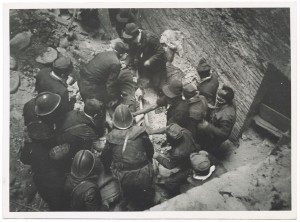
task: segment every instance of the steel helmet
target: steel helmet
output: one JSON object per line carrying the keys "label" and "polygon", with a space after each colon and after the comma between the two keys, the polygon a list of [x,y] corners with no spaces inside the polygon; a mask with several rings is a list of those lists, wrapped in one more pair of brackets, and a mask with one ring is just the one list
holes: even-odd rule
{"label": "steel helmet", "polygon": [[54,93],[48,92],[43,92],[37,95],[35,102],[35,111],[38,116],[44,116],[50,114],[59,106],[61,99],[60,95]]}
{"label": "steel helmet", "polygon": [[132,114],[129,109],[128,106],[121,104],[115,109],[115,111],[113,115],[113,123],[116,128],[121,129],[128,129],[133,123],[133,118]]}
{"label": "steel helmet", "polygon": [[73,160],[71,168],[71,175],[77,178],[81,179],[86,177],[89,176],[93,169],[94,169],[95,161],[94,155],[88,150],[81,150],[77,152]]}

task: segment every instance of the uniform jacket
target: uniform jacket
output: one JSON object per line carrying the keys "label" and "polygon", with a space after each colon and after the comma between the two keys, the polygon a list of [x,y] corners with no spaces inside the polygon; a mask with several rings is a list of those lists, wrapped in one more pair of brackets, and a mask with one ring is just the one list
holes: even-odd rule
{"label": "uniform jacket", "polygon": [[136,105],[135,92],[137,88],[137,86],[136,82],[133,81],[133,73],[128,69],[124,69],[123,71],[122,69],[117,80],[116,85],[118,95],[122,95],[119,101],[123,104],[128,106],[130,110],[130,111],[135,112],[136,110]]}
{"label": "uniform jacket", "polygon": [[208,105],[207,101],[205,97],[201,95],[197,95],[187,100],[189,108],[187,125],[186,128],[187,129],[190,131],[195,139],[198,139],[196,135],[197,133],[197,124],[203,120],[207,118]]}
{"label": "uniform jacket", "polygon": [[84,99],[95,98],[101,101],[107,102],[112,99],[116,99],[117,94],[116,91],[115,82],[117,79],[120,72],[121,66],[119,59],[114,51],[105,51],[107,52],[102,52],[98,54],[87,64],[83,66],[80,73],[79,88],[82,95]]}
{"label": "uniform jacket", "polygon": [[206,142],[205,146],[209,149],[217,149],[224,141],[228,139],[230,135],[236,119],[236,111],[234,105],[226,104],[213,111],[212,114],[211,120],[207,127],[199,131],[205,133],[206,137]]}
{"label": "uniform jacket", "polygon": [[67,87],[68,87],[66,83],[61,80],[57,79],[49,74],[53,71],[52,70],[48,68],[44,68],[46,69],[43,69],[38,73],[36,77],[35,90],[39,93],[48,91],[49,92],[55,93],[60,95],[61,97],[61,110],[64,114],[65,113],[73,109],[74,107],[74,103],[70,102],[69,99],[69,95]]}
{"label": "uniform jacket", "polygon": [[172,169],[176,167],[185,168],[186,168],[190,165],[189,162],[189,157],[190,153],[194,152],[197,148],[193,138],[191,132],[186,129],[182,129],[183,136],[178,142],[176,141],[172,143],[171,144],[171,150],[166,154],[168,155],[159,155],[156,160],[166,168],[168,169]]}
{"label": "uniform jacket", "polygon": [[[173,100],[172,105],[171,103],[167,109],[167,114],[166,112],[167,118],[167,125],[172,124],[170,123],[175,123],[184,128],[186,128],[188,123],[188,114],[189,108],[188,103],[186,100],[182,100],[181,97],[176,98],[178,99]],[[168,106],[168,102],[167,101],[166,96],[161,96],[156,102],[159,107],[165,106],[166,107]]]}
{"label": "uniform jacket", "polygon": [[93,141],[97,139],[104,129],[102,127],[101,129],[97,128],[90,118],[87,117],[84,112],[76,110],[72,110],[66,114],[63,121],[58,125],[57,132],[57,139],[59,144],[67,143],[71,144],[72,149],[75,152],[81,149],[90,149]]}
{"label": "uniform jacket", "polygon": [[207,101],[210,105],[214,105],[215,104],[216,96],[217,91],[219,86],[219,82],[217,77],[215,74],[211,74],[211,78],[199,83],[198,87],[197,87],[200,93],[200,95],[202,95],[206,97]]}
{"label": "uniform jacket", "polygon": [[[103,151],[107,158],[102,158],[105,166],[111,165],[108,160],[110,155],[111,157],[112,165],[117,169],[121,171],[125,170],[129,171],[132,170],[136,170],[143,167],[148,164],[152,157],[154,152],[152,144],[146,132],[144,127],[138,126],[134,126],[126,130],[113,129],[107,136],[107,144],[106,151]],[[128,141],[125,149],[122,153],[123,145],[125,140],[126,134],[128,137]]]}
{"label": "uniform jacket", "polygon": [[150,61],[150,65],[149,70],[155,70],[166,69],[166,59],[165,52],[160,43],[159,38],[154,35],[153,33],[143,30],[142,29],[141,39],[139,43],[130,45],[129,52],[130,62],[134,62],[134,60],[138,60],[138,67],[139,71],[143,69],[145,60],[149,60]]}

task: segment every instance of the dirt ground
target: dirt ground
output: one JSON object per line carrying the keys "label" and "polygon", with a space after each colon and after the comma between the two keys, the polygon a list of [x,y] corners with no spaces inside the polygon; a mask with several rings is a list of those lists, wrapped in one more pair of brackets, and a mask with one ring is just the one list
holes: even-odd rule
{"label": "dirt ground", "polygon": [[[17,70],[21,72],[21,85],[16,93],[10,95],[10,207],[10,211],[14,212],[21,211],[47,211],[48,207],[39,196],[36,192],[33,182],[32,184],[30,167],[23,165],[19,160],[19,150],[23,142],[24,129],[22,111],[23,105],[35,95],[34,88],[35,79],[34,78],[35,73],[45,66],[36,62],[35,58],[49,46],[56,48],[62,54],[67,54],[71,57],[75,67],[75,77],[78,73],[80,64],[89,60],[97,53],[106,50],[109,46],[110,42],[101,40],[100,38],[93,38],[81,28],[79,23],[75,22],[72,28],[76,36],[75,40],[69,41],[67,47],[59,47],[59,42],[67,31],[68,20],[68,16],[60,17],[59,22],[45,10],[28,10],[25,12],[14,10],[10,17],[11,37],[22,31],[29,29],[32,30],[33,34],[30,45],[19,53],[10,55],[17,59],[18,66]],[[275,140],[254,127],[252,127],[243,133],[238,146],[229,141],[224,144],[224,147],[227,151],[222,161],[223,165],[228,172],[236,172],[242,179],[245,172],[241,168],[248,170],[259,164],[264,164],[267,159],[273,156],[277,162],[282,168],[279,171],[275,164],[264,167],[260,165],[255,172],[259,172],[260,176],[257,176],[260,184],[263,184],[266,189],[255,190],[250,194],[258,196],[254,198],[257,202],[249,204],[246,197],[243,203],[248,210],[291,209],[290,177],[291,173],[290,168],[290,146],[277,147],[274,142]],[[166,121],[163,109],[160,113],[153,111],[149,114],[149,121],[152,128],[156,128],[164,126]],[[155,147],[158,150],[166,137],[162,135],[151,137]],[[146,104],[155,102],[157,95],[150,90],[146,90]],[[271,185],[277,181],[281,183],[274,190]],[[235,186],[230,192],[237,193],[240,188]],[[76,94],[77,90],[76,85],[69,89]],[[281,180],[287,178],[287,182],[282,184]],[[78,100],[77,109],[82,105]],[[178,67],[184,71],[185,67],[180,67],[180,62]],[[220,180],[226,184],[226,180]],[[168,201],[163,204],[168,205]]]}

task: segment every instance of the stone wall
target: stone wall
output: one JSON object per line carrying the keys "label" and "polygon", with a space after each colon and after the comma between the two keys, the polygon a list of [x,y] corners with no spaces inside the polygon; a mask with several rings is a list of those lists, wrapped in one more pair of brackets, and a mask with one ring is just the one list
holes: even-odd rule
{"label": "stone wall", "polygon": [[270,8],[254,9],[191,9],[140,9],[140,18],[143,28],[150,30],[159,35],[166,29],[181,30],[184,37],[184,53],[181,58],[189,62],[192,66],[196,67],[200,57],[204,57],[211,65],[213,69],[218,75],[221,83],[227,83],[234,87],[236,94],[237,116],[237,120],[230,139],[237,139],[241,132],[251,106],[260,87],[266,71],[266,63],[271,63],[290,79],[290,14],[289,9]]}

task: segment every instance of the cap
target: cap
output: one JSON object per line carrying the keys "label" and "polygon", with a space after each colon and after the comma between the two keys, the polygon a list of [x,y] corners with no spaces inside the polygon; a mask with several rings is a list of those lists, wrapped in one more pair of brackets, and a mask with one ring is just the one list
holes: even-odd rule
{"label": "cap", "polygon": [[181,138],[183,135],[183,128],[181,127],[177,124],[170,124],[166,131],[167,135],[176,140]]}
{"label": "cap", "polygon": [[123,34],[123,38],[128,39],[133,39],[131,38],[135,37],[136,34],[138,30],[138,26],[134,23],[130,23],[126,24]]}
{"label": "cap", "polygon": [[200,60],[197,67],[197,71],[198,73],[201,72],[206,72],[210,71],[211,67],[207,62],[206,59],[203,58],[201,59]]}
{"label": "cap", "polygon": [[201,151],[198,153],[192,153],[190,156],[190,158],[191,164],[194,170],[200,173],[208,174],[211,165],[210,161],[206,152],[201,152]]}
{"label": "cap", "polygon": [[187,83],[187,84],[183,86],[183,93],[185,97],[189,97],[189,98],[194,96],[196,95],[198,90],[195,84],[191,82],[192,83]]}
{"label": "cap", "polygon": [[162,88],[163,93],[168,97],[171,98],[173,98],[177,96],[181,95],[182,91],[182,83],[181,81],[177,79],[173,79],[170,83],[170,84],[166,85],[165,84]]}

